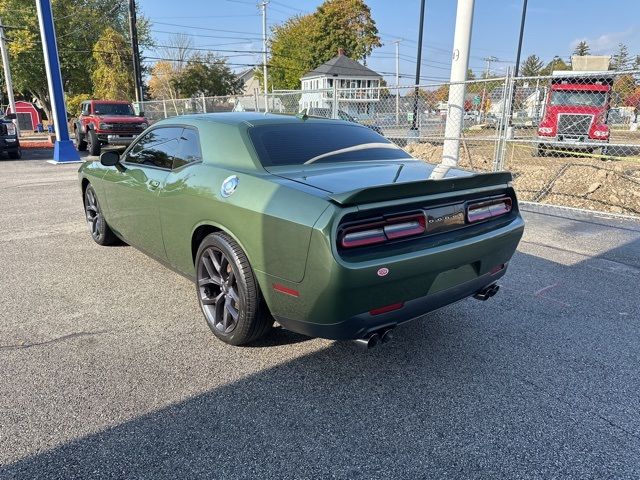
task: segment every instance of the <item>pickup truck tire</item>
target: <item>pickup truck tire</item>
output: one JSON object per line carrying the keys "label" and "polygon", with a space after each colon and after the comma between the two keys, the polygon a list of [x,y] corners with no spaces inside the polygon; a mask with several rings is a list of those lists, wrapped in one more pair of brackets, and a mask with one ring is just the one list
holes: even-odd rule
{"label": "pickup truck tire", "polygon": [[100,142],[94,130],[89,129],[87,133],[88,139],[88,143],[87,143],[90,155],[96,156],[100,155],[101,149]]}
{"label": "pickup truck tire", "polygon": [[82,132],[82,128],[78,126],[75,131],[76,142],[78,151],[86,151],[87,149],[87,143]]}

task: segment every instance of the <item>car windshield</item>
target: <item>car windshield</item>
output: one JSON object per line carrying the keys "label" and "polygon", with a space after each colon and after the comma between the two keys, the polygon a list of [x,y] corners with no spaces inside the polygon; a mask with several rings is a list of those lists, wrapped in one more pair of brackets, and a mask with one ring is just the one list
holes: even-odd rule
{"label": "car windshield", "polygon": [[573,90],[554,90],[551,99],[551,105],[578,106],[603,106],[606,99],[606,92],[601,92]]}
{"label": "car windshield", "polygon": [[368,128],[351,124],[309,122],[300,124],[277,124],[257,126],[249,129],[249,134],[263,166],[300,165],[307,163],[384,160],[391,159],[408,159],[412,157],[385,138]]}
{"label": "car windshield", "polygon": [[94,112],[99,115],[128,115],[126,116],[134,115],[134,112],[132,106],[128,104],[121,104],[99,103],[94,104]]}

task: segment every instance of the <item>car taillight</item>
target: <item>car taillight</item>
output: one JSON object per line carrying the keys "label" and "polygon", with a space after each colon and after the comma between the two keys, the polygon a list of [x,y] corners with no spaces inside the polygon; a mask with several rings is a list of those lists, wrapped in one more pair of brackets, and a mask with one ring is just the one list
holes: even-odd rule
{"label": "car taillight", "polygon": [[379,244],[387,241],[419,235],[426,231],[426,220],[423,213],[404,216],[386,219],[375,222],[352,226],[344,229],[340,237],[340,245],[344,248],[350,248],[362,246]]}
{"label": "car taillight", "polygon": [[497,217],[509,213],[512,209],[512,200],[508,197],[489,200],[476,203],[472,203],[467,206],[467,220],[469,223],[473,223]]}

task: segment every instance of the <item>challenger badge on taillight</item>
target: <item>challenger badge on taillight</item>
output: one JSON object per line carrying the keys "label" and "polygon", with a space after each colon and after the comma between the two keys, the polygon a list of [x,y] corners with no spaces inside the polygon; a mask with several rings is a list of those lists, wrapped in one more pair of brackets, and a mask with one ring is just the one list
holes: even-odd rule
{"label": "challenger badge on taillight", "polygon": [[403,216],[390,218],[364,224],[351,226],[344,229],[341,235],[340,245],[345,248],[351,248],[360,246],[380,244],[389,240],[393,240],[423,234],[426,230],[426,220],[423,213],[419,213]]}
{"label": "challenger badge on taillight", "polygon": [[503,197],[469,204],[467,207],[467,219],[469,223],[474,223],[501,216],[510,212],[512,208],[512,200],[508,197]]}

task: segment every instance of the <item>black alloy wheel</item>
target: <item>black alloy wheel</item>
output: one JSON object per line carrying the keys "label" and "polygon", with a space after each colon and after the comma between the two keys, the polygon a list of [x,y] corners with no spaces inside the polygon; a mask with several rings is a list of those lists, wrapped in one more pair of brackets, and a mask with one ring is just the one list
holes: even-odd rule
{"label": "black alloy wheel", "polygon": [[199,303],[209,327],[217,338],[228,344],[239,345],[249,343],[265,335],[271,328],[274,321],[267,308],[246,254],[233,238],[222,232],[208,234],[201,242],[195,259],[196,275],[196,286]]}
{"label": "black alloy wheel", "polygon": [[230,334],[236,327],[239,319],[240,301],[238,293],[238,282],[232,266],[225,254],[215,247],[209,247],[203,252],[198,269],[198,283],[200,294],[200,300],[207,319],[214,328],[225,335]]}
{"label": "black alloy wheel", "polygon": [[117,239],[107,224],[102,213],[94,188],[89,184],[85,190],[84,199],[85,214],[88,227],[91,235],[95,242],[104,246],[116,243]]}

